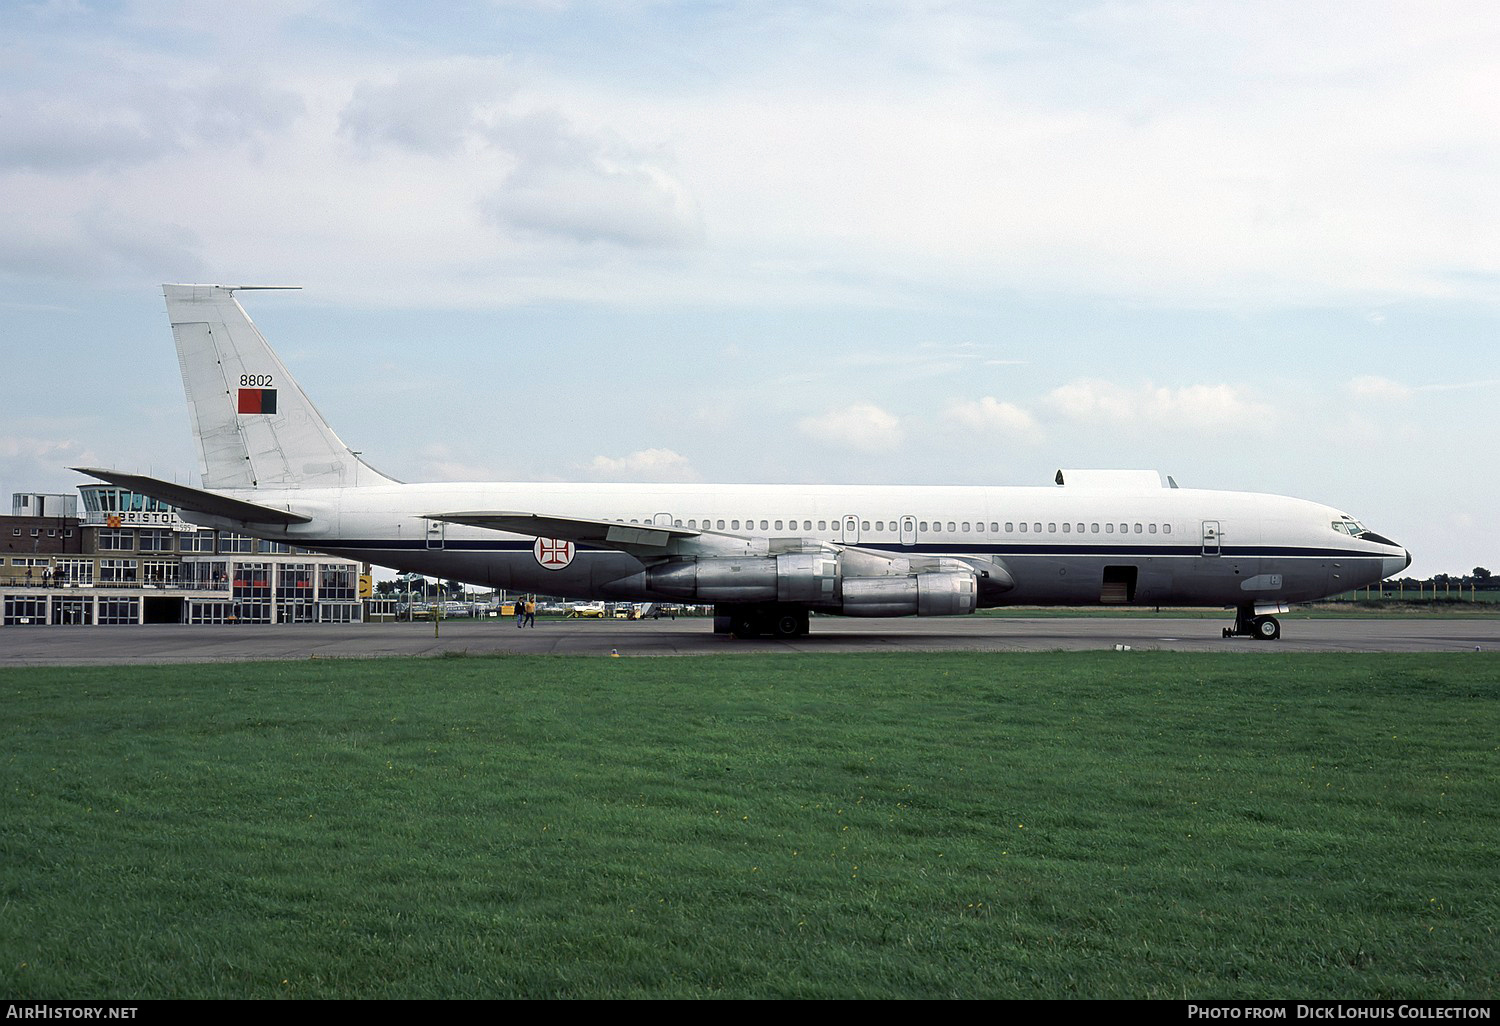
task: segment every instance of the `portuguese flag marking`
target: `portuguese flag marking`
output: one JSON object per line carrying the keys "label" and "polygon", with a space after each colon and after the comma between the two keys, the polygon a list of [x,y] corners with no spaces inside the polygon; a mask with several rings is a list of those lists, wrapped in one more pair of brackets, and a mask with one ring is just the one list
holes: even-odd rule
{"label": "portuguese flag marking", "polygon": [[238,392],[238,414],[275,414],[277,409],[277,389],[270,389],[240,388]]}

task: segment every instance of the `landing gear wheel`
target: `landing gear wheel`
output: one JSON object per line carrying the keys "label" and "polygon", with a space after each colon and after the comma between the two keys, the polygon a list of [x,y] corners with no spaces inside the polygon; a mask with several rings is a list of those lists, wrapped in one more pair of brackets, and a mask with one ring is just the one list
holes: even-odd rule
{"label": "landing gear wheel", "polygon": [[1233,626],[1224,628],[1223,637],[1227,638],[1244,636],[1267,641],[1279,639],[1281,634],[1279,621],[1273,616],[1256,616],[1252,607],[1241,607],[1238,612]]}
{"label": "landing gear wheel", "polygon": [[1254,621],[1253,626],[1255,637],[1260,640],[1278,640],[1281,632],[1278,620],[1274,617],[1267,616],[1258,618]]}
{"label": "landing gear wheel", "polygon": [[734,637],[741,640],[757,638],[762,634],[762,625],[759,617],[749,614],[736,614],[732,619],[731,632]]}
{"label": "landing gear wheel", "polygon": [[772,633],[779,639],[788,639],[804,635],[809,632],[807,616],[806,612],[787,611],[777,614],[772,622]]}

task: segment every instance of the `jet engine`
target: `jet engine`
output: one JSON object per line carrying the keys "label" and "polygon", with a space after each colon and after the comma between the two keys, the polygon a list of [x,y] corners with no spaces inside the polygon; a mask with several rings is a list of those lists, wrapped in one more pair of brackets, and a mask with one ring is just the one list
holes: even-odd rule
{"label": "jet engine", "polygon": [[820,550],[751,557],[696,557],[665,561],[614,585],[622,590],[642,588],[661,597],[718,605],[791,604],[849,616],[958,615],[972,613],[978,607],[982,576],[989,586],[1010,587],[1012,583],[1004,568],[987,562],[982,570],[973,561],[942,557],[917,559],[864,550]]}

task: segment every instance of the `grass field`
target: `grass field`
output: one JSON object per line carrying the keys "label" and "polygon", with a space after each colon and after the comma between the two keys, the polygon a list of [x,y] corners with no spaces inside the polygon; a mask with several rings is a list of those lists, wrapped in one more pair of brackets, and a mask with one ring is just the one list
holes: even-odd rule
{"label": "grass field", "polygon": [[4,774],[0,813],[0,992],[9,997],[1186,997],[1497,998],[1500,990],[1500,659],[1490,654],[1214,657],[1164,652],[637,660],[508,657],[0,671]]}

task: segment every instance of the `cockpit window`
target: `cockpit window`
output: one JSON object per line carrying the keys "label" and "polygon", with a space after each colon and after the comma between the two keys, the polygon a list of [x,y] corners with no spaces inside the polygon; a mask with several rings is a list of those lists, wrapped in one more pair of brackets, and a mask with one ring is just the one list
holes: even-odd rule
{"label": "cockpit window", "polygon": [[1332,528],[1336,531],[1358,538],[1363,536],[1368,532],[1363,524],[1345,515],[1340,519],[1331,523]]}

